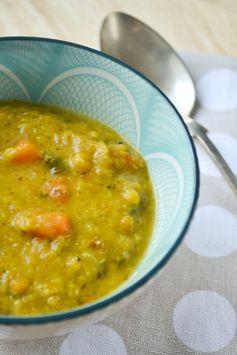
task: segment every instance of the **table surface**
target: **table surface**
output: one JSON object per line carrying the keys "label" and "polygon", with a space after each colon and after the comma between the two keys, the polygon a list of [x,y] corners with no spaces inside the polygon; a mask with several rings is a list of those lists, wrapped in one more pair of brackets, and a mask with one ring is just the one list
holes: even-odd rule
{"label": "table surface", "polygon": [[104,17],[112,11],[122,11],[137,17],[151,26],[167,39],[176,49],[186,51],[211,53],[237,57],[237,23],[236,19],[237,7],[237,0],[231,0],[109,0],[69,0],[65,1],[51,0],[18,0],[16,5],[16,0],[1,0],[0,7],[0,17],[1,21],[0,36],[21,35],[42,36],[62,39],[87,45],[99,49],[99,30]]}

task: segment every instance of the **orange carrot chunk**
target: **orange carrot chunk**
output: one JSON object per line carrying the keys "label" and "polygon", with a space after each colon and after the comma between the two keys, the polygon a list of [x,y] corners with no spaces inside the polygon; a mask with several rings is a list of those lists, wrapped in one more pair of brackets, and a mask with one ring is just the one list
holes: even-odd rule
{"label": "orange carrot chunk", "polygon": [[69,196],[68,182],[67,179],[61,176],[57,176],[59,177],[52,178],[51,180],[45,182],[45,183],[42,187],[42,194],[49,197],[56,202],[65,203]]}
{"label": "orange carrot chunk", "polygon": [[31,236],[45,239],[49,239],[51,240],[55,239],[59,236],[69,236],[72,230],[71,223],[66,213],[60,212],[44,212],[37,210],[26,210],[28,211],[23,211],[17,214],[13,220],[13,225],[18,228],[23,232]]}
{"label": "orange carrot chunk", "polygon": [[123,154],[122,157],[123,162],[125,167],[128,168],[130,168],[134,166],[134,160],[132,156],[132,155],[127,152]]}
{"label": "orange carrot chunk", "polygon": [[14,295],[19,295],[24,293],[28,287],[30,282],[23,278],[19,278],[11,280],[10,285],[10,292]]}
{"label": "orange carrot chunk", "polygon": [[34,162],[42,158],[39,148],[29,139],[27,138],[22,138],[12,147],[5,150],[4,154],[3,154],[6,159],[7,160],[14,163],[20,163],[18,164],[26,163],[30,163]]}

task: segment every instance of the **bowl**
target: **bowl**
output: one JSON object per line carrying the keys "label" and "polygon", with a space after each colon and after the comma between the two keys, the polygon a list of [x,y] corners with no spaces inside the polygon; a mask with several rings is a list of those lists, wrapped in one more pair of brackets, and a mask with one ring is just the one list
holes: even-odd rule
{"label": "bowl", "polygon": [[161,90],[134,69],[98,51],[80,45],[52,39],[27,37],[8,37],[0,39],[0,100],[19,100],[59,106],[63,108],[81,112],[98,119],[115,129],[142,153],[147,163],[154,190],[156,202],[155,224],[149,245],[143,258],[130,278],[112,293],[90,304],[68,310],[50,314],[31,316],[11,316],[0,315],[0,338],[16,339],[33,338],[67,333],[81,326],[99,321],[132,301],[154,278],[169,260],[180,243],[189,225],[197,201],[199,186],[199,174],[197,158],[192,140],[180,115]]}

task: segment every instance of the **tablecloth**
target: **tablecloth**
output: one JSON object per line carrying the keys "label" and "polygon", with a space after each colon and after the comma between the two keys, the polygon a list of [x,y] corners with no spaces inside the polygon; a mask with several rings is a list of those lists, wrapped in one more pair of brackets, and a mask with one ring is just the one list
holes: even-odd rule
{"label": "tablecloth", "polygon": [[[197,145],[201,174],[201,185],[198,206],[191,226],[183,243],[174,256],[152,285],[132,304],[100,323],[83,328],[69,335],[43,339],[22,341],[0,341],[0,355],[55,355],[170,355],[205,354],[228,355],[237,354],[236,318],[237,306],[237,201],[229,187],[203,149]],[[197,89],[197,105],[194,115],[197,120],[208,128],[210,136],[237,174],[237,59],[198,54],[180,53],[193,76]]]}

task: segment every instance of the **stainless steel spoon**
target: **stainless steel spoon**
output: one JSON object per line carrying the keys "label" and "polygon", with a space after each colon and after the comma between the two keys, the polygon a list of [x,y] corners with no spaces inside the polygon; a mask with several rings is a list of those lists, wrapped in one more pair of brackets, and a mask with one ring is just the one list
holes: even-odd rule
{"label": "stainless steel spoon", "polygon": [[160,35],[143,23],[135,18],[123,13],[115,12],[108,15],[104,20],[100,33],[101,47],[102,51],[120,60],[133,67],[145,75],[149,79],[160,87],[163,92],[167,95],[177,108],[182,115],[193,137],[197,138],[209,154],[220,170],[237,197],[237,178],[232,171],[220,153],[207,135],[207,129],[189,117],[194,108],[196,100],[196,93],[194,83],[188,70],[182,60],[174,50]]}

